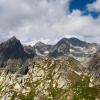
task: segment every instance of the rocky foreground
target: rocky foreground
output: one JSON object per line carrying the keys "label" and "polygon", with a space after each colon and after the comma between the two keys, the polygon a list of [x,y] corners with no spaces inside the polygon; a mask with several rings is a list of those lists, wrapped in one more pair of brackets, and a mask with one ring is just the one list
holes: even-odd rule
{"label": "rocky foreground", "polygon": [[14,73],[16,74],[9,73],[8,74],[6,70],[1,70],[0,75],[0,100],[97,100],[95,99],[99,100],[100,96],[99,84],[97,85],[93,85],[88,74],[86,72],[85,68],[77,61],[73,58],[69,57],[69,58],[66,57],[58,59],[51,59],[47,57],[40,57],[35,59],[30,61],[29,60],[27,74],[25,75],[23,75],[18,72]]}

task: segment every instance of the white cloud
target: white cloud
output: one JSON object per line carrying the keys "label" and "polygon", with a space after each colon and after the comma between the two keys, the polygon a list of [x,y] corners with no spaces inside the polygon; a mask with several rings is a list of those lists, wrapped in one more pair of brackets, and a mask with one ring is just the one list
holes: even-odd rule
{"label": "white cloud", "polygon": [[69,2],[70,0],[28,0],[0,0],[0,41],[3,41],[10,37],[14,35],[19,39],[25,44],[31,44],[35,42],[40,40],[47,43],[54,43],[59,39],[62,37],[67,36],[65,37],[74,36],[79,37],[85,40],[96,42],[100,42],[100,39],[98,39],[100,36],[100,17],[96,18],[98,19],[93,19],[90,15],[88,16],[83,16],[81,12],[78,10],[76,10],[71,13],[70,14],[68,8]]}
{"label": "white cloud", "polygon": [[93,11],[100,12],[100,0],[96,0],[94,3],[90,4],[87,5],[87,6],[89,10],[89,11]]}

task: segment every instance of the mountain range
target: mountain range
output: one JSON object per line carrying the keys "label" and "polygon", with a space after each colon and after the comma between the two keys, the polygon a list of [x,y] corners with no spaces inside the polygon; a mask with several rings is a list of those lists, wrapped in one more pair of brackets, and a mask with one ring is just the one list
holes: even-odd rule
{"label": "mountain range", "polygon": [[63,38],[56,43],[55,45],[51,45],[45,44],[41,42],[37,42],[33,47],[29,46],[23,46],[19,40],[15,37],[13,37],[8,40],[0,44],[0,57],[5,58],[6,55],[6,58],[26,58],[31,56],[34,57],[36,55],[40,55],[49,54],[50,52],[51,56],[54,54],[54,58],[56,54],[55,53],[56,51],[58,57],[60,53],[60,57],[62,54],[62,56],[66,54],[71,53],[70,51],[74,51],[75,49],[78,50],[79,48],[79,51],[82,51],[82,49],[88,49],[86,50],[93,48],[97,50],[97,48],[100,46],[97,44],[95,44],[82,41],[76,38],[72,38],[66,39],[68,38]]}
{"label": "mountain range", "polygon": [[[76,38],[72,38],[66,39],[68,38],[63,38],[60,40],[54,45],[49,45],[41,42],[37,42],[33,47],[31,46],[23,46],[19,40],[15,37],[13,37],[8,40],[0,44],[0,67],[4,67],[12,63],[13,64],[12,62],[14,62],[14,65],[17,61],[20,62],[20,65],[24,64],[22,63],[24,62],[28,59],[33,58],[37,56],[44,56],[46,55],[50,57],[58,58],[62,56],[72,56],[78,58],[87,57],[99,50],[99,45],[95,43],[90,43],[82,41]],[[12,61],[12,60],[16,60],[16,61]]]}

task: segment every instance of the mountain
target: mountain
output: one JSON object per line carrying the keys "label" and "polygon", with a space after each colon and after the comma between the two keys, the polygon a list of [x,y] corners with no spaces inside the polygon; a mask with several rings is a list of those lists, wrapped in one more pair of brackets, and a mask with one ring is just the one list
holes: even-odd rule
{"label": "mountain", "polygon": [[23,46],[18,39],[15,38],[17,37],[13,37],[8,40],[0,44],[0,68],[5,68],[11,72],[16,72],[16,70],[17,70],[26,62],[28,58],[34,58],[35,55],[31,55],[26,52],[25,51]]}
{"label": "mountain", "polygon": [[42,55],[48,53],[49,53],[51,46],[52,45],[48,45],[41,42],[37,42],[33,47],[34,50],[36,51],[37,55]]}
{"label": "mountain", "polygon": [[12,38],[5,42],[0,44],[0,57],[3,58],[23,58],[27,56],[25,52],[24,53],[24,49],[22,45],[19,40],[18,40],[14,37],[12,37]]}
{"label": "mountain", "polygon": [[57,41],[59,42],[55,44],[50,50],[49,56],[57,58],[56,57],[67,55],[69,54],[70,46],[70,44],[66,38],[61,39],[60,41]]}
{"label": "mountain", "polygon": [[78,60],[83,59],[87,57],[91,57],[100,47],[100,46],[97,45],[99,44],[92,43],[88,43],[80,40],[76,38],[63,38],[54,45],[48,45],[41,42],[37,42],[33,47],[31,46],[23,46],[19,40],[15,37],[13,37],[8,40],[0,44],[0,68],[7,68],[7,70],[9,69],[10,71],[15,72],[19,69],[17,66],[20,66],[20,69],[22,65],[26,62],[27,62],[28,59],[32,59],[36,56],[43,56],[48,55],[46,56],[57,58],[65,56],[71,56]]}
{"label": "mountain", "polygon": [[69,38],[68,40],[70,43],[71,44],[70,49],[70,55],[74,57],[79,60],[83,60],[85,58],[89,58],[90,57],[100,49],[100,48],[99,44],[95,43],[90,43],[82,41],[76,38]]}
{"label": "mountain", "polygon": [[[41,42],[36,43],[33,47],[31,46],[23,46],[19,40],[14,37],[0,44],[0,100],[84,100],[99,100],[100,96],[100,49],[97,53],[96,51],[99,49],[97,44],[89,43],[73,38],[69,39],[65,38],[63,38],[54,45],[48,45]],[[82,58],[85,60],[84,62],[76,59],[78,58]]]}
{"label": "mountain", "polygon": [[80,48],[87,47],[89,43],[82,41],[76,38],[68,38],[70,39],[66,38],[63,38],[59,41],[57,41],[59,42],[54,45],[48,45],[41,42],[37,42],[33,47],[34,51],[36,51],[37,55],[42,55],[49,54],[49,56],[53,57],[57,57],[61,56],[68,55],[68,52],[71,50],[67,50],[72,48],[69,46],[77,47],[82,47]]}
{"label": "mountain", "polygon": [[29,45],[30,46],[24,46],[24,51],[29,55],[33,57],[34,56],[36,56],[36,53],[33,47]]}
{"label": "mountain", "polygon": [[[42,56],[47,55],[51,57],[57,58],[62,56],[66,56],[70,55],[78,59],[79,57],[79,59],[90,56],[97,51],[100,47],[100,46],[97,45],[99,44],[94,43],[90,43],[82,41],[76,38],[63,38],[60,40],[54,45],[49,45],[41,42],[37,42],[33,47],[31,46],[26,46],[22,47],[24,46],[20,43],[20,41],[14,37],[12,37],[12,38],[5,42],[0,44],[0,57],[2,57],[3,59],[6,58],[7,60],[10,56],[10,58],[28,58],[26,57],[30,58],[30,57],[32,58],[37,55],[38,56]],[[4,57],[4,58],[3,58],[3,55]]]}
{"label": "mountain", "polygon": [[41,42],[40,41],[36,43],[33,47],[29,46],[25,46],[24,48],[27,53],[30,54],[34,54],[35,52],[35,55],[42,56],[48,55],[48,56],[56,58],[63,56],[72,56],[79,60],[86,58],[84,57],[89,57],[93,54],[98,50],[100,49],[100,46],[98,44],[94,43],[90,43],[80,40],[76,38],[72,37],[73,38],[63,38],[57,42],[57,43],[53,45],[49,45]]}
{"label": "mountain", "polygon": [[89,43],[82,41],[76,38],[72,37],[73,38],[69,38],[68,40],[71,45],[79,47],[86,47]]}

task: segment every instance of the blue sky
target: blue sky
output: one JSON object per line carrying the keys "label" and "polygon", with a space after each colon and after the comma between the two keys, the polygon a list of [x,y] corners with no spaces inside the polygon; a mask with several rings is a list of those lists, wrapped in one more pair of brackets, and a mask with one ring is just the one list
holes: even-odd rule
{"label": "blue sky", "polygon": [[100,0],[0,0],[0,42],[4,41],[13,36],[15,36],[19,39],[20,39],[23,44],[32,44],[32,46],[35,42],[40,41],[47,43],[54,43],[58,40],[63,37],[77,37],[83,40],[91,42],[96,42],[100,43]]}
{"label": "blue sky", "polygon": [[95,0],[74,0],[70,1],[69,9],[71,11],[69,12],[73,12],[73,10],[79,10],[83,12],[83,15],[85,15],[92,14],[90,15],[94,18],[97,18],[98,17],[100,13],[95,11],[88,11],[87,4],[91,4],[97,1]]}
{"label": "blue sky", "polygon": [[70,10],[71,12],[76,9],[80,9],[82,11],[87,10],[87,9],[86,5],[89,4],[90,4],[96,1],[97,0],[71,0],[70,3]]}

